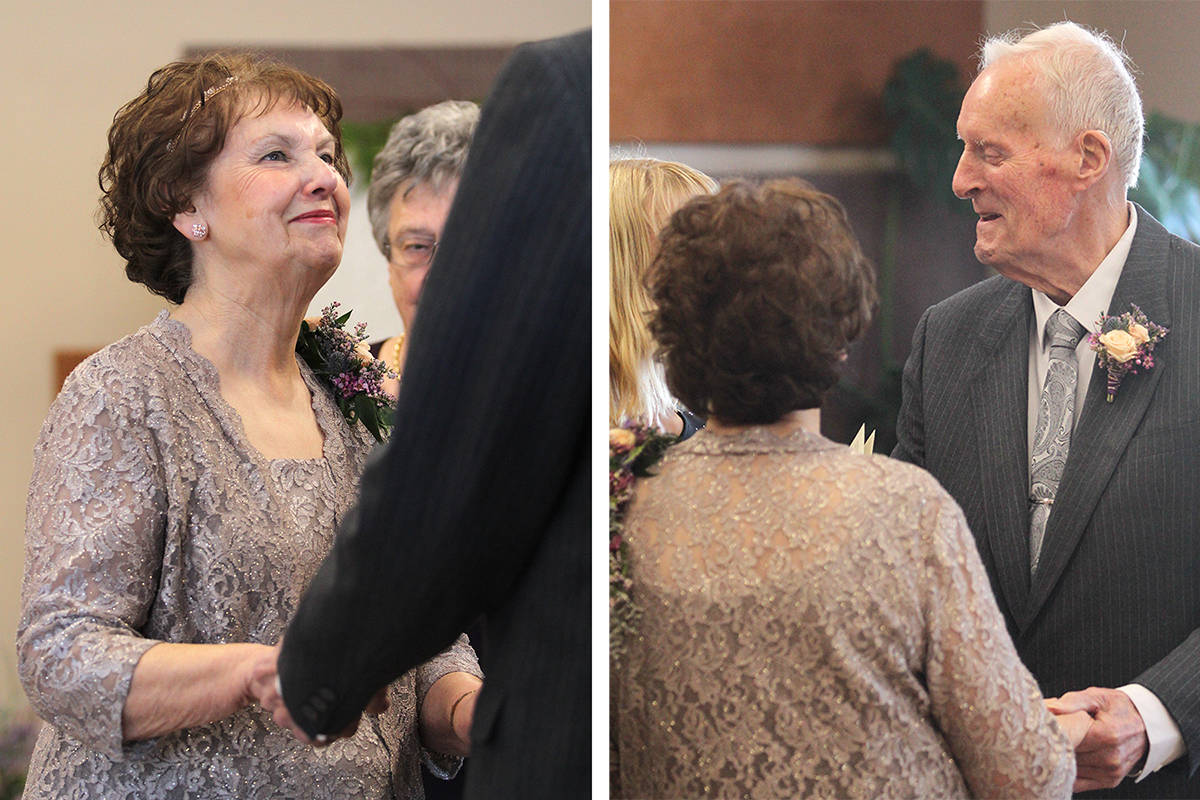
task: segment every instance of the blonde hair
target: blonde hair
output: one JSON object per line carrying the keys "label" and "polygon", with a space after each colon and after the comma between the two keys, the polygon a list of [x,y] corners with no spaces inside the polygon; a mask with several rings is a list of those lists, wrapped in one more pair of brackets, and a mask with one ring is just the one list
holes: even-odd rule
{"label": "blonde hair", "polygon": [[693,196],[716,193],[718,185],[712,178],[684,164],[649,158],[617,159],[610,163],[610,424],[616,425],[623,419],[635,419],[653,425],[660,417],[674,410],[675,404],[666,386],[661,367],[654,360],[654,342],[647,326],[648,316],[654,307],[643,279],[657,247],[658,234],[674,211]]}

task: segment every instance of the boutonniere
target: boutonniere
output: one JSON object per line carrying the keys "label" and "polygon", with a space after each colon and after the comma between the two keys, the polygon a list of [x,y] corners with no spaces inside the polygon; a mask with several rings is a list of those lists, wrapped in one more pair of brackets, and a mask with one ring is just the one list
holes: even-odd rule
{"label": "boutonniere", "polygon": [[396,377],[383,362],[373,358],[365,346],[366,337],[366,323],[358,323],[352,333],[344,328],[352,312],[337,316],[338,302],[333,302],[322,310],[322,314],[314,327],[307,319],[301,322],[296,350],[320,380],[327,385],[344,417],[351,426],[360,421],[377,441],[381,442],[390,430],[394,402],[383,388],[383,379]]}
{"label": "boutonniere", "polygon": [[1107,401],[1112,402],[1123,378],[1127,374],[1152,369],[1155,365],[1152,353],[1156,344],[1169,333],[1169,329],[1150,321],[1137,305],[1131,303],[1131,311],[1113,317],[1102,313],[1097,322],[1097,331],[1088,334],[1088,344],[1098,355],[1096,364],[1107,371]]}
{"label": "boutonniere", "polygon": [[652,470],[669,446],[677,441],[676,437],[657,433],[651,429],[634,423],[627,423],[621,427],[611,429],[609,434],[610,456],[610,536],[608,544],[610,589],[610,657],[617,662],[623,653],[623,637],[632,632],[639,612],[632,595],[633,581],[629,570],[627,546],[624,536],[624,518],[633,493],[634,479],[653,475]]}

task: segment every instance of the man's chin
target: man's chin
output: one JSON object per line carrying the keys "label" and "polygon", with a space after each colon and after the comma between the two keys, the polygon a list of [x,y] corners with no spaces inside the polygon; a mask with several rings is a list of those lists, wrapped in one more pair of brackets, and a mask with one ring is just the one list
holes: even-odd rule
{"label": "man's chin", "polygon": [[996,259],[996,251],[994,247],[989,247],[981,244],[977,241],[974,247],[974,253],[978,261],[983,264],[995,268],[994,263]]}

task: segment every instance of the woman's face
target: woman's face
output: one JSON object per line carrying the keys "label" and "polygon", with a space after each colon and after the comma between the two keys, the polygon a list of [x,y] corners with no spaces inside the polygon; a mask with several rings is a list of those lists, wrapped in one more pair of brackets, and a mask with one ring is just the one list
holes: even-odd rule
{"label": "woman's face", "polygon": [[198,266],[212,261],[229,266],[236,275],[244,276],[255,264],[264,268],[263,280],[276,280],[291,269],[306,284],[322,285],[340,263],[349,210],[349,193],[344,180],[334,167],[335,140],[316,115],[303,106],[281,104],[260,115],[248,115],[231,127],[222,150],[209,167],[204,188],[194,200],[198,220],[185,219],[187,236],[193,220],[208,224],[208,238],[194,243]]}
{"label": "woman's face", "polygon": [[421,290],[430,266],[408,266],[401,254],[406,242],[417,246],[424,244],[431,246],[440,241],[447,217],[458,187],[458,179],[452,179],[436,189],[427,183],[400,186],[391,203],[387,232],[391,255],[388,267],[389,282],[395,304],[404,322],[405,330],[410,330],[414,320]]}

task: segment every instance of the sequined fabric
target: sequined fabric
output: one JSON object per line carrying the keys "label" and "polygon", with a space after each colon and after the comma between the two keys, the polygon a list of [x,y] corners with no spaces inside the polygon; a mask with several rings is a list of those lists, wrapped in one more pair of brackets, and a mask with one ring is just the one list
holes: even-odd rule
{"label": "sequined fabric", "polygon": [[322,459],[266,460],[246,440],[239,416],[221,397],[215,367],[191,349],[189,331],[163,312],[152,324],[99,352],[73,373],[52,407],[37,442],[27,507],[26,556],[18,640],[21,679],[32,704],[46,721],[33,755],[25,798],[421,798],[420,760],[442,775],[456,771],[460,760],[421,750],[415,711],[431,684],[449,671],[480,672],[466,637],[390,686],[391,709],[379,718],[366,718],[355,736],[319,750],[297,742],[255,706],[216,722],[140,742],[121,742],[121,715],[134,667],[143,653],[159,641],[190,643],[276,642],[332,541],[337,524],[350,507],[372,440],[363,429],[347,427],[331,398],[301,363],[324,440]]}
{"label": "sequined fabric", "polygon": [[842,798],[1069,797],[1075,763],[1069,742],[1044,708],[1036,684],[1014,651],[960,510],[927,473],[885,457],[852,455],[846,447],[802,431],[779,437],[761,427],[728,436],[702,431],[668,451],[656,476],[638,481],[627,527],[635,600],[644,610],[614,678],[618,796],[630,798]]}

